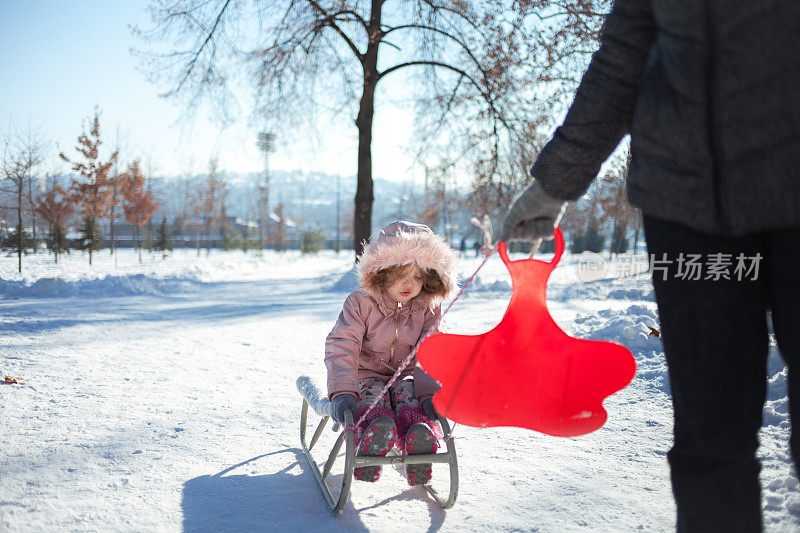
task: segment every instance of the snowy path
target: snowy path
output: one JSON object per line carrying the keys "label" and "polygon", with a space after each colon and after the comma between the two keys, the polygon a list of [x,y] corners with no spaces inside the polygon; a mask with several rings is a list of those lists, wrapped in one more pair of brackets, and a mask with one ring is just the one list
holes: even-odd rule
{"label": "snowy path", "polygon": [[[298,430],[300,399],[293,382],[300,373],[323,378],[322,345],[346,293],[323,290],[347,270],[347,257],[322,260],[266,261],[248,269],[209,268],[200,279],[190,279],[180,291],[59,297],[25,297],[0,302],[2,344],[0,372],[28,379],[25,385],[0,385],[0,531],[102,530],[125,531],[251,531],[255,530],[394,531],[484,531],[489,530],[558,531],[669,531],[675,524],[665,454],[671,440],[671,411],[659,355],[660,345],[624,328],[652,314],[652,301],[606,298],[619,279],[592,295],[595,285],[587,282],[584,293],[573,294],[574,283],[554,277],[550,300],[553,314],[566,330],[582,335],[605,329],[631,343],[640,361],[640,373],[632,385],[605,402],[610,414],[608,425],[589,436],[564,440],[518,429],[456,427],[461,483],[456,507],[442,512],[421,489],[408,487],[398,473],[388,468],[377,484],[354,483],[350,502],[340,518],[331,518],[299,448]],[[777,396],[773,423],[764,432],[766,522],[772,531],[785,531],[800,526],[800,507],[795,476],[789,475],[785,419]],[[449,316],[450,331],[478,332],[495,323],[503,313],[510,292],[499,290],[477,290],[463,299]],[[326,453],[334,433],[326,431],[317,453]],[[163,275],[143,274],[157,287]],[[466,261],[461,270],[471,272],[475,263]],[[445,471],[433,471],[440,482]]]}

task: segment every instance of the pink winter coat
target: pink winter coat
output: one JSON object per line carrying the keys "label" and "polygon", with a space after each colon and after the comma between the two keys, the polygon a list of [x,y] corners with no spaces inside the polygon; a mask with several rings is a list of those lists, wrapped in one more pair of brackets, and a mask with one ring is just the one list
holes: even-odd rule
{"label": "pink winter coat", "polygon": [[[439,306],[433,311],[428,305],[428,301],[422,294],[401,307],[394,307],[396,303],[383,293],[381,302],[363,289],[358,289],[348,296],[336,323],[326,340],[325,361],[328,371],[328,386],[329,398],[343,392],[353,393],[359,399],[359,381],[368,377],[374,377],[386,382],[420,341],[435,331],[435,325],[440,313]],[[413,376],[416,397],[421,401],[434,395],[438,390],[439,384],[425,373],[414,359],[401,374],[401,378]]]}
{"label": "pink winter coat", "polygon": [[[328,370],[328,388],[329,398],[345,391],[360,396],[359,381],[370,376],[387,382],[402,362],[425,337],[434,332],[442,300],[453,295],[457,287],[455,268],[456,258],[447,242],[424,225],[405,221],[396,221],[385,226],[374,240],[366,245],[355,266],[361,287],[348,296],[336,323],[326,340],[325,362]],[[387,295],[378,281],[380,271],[390,267],[412,264],[425,271],[436,271],[442,283],[436,292],[427,294],[423,292],[401,307]],[[414,359],[404,370],[401,377],[413,376],[416,397],[421,401],[432,396],[438,391],[439,385],[419,367]]]}

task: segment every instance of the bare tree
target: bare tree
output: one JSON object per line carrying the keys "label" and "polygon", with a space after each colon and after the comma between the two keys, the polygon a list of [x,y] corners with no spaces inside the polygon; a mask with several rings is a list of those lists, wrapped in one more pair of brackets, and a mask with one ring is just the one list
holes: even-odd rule
{"label": "bare tree", "polygon": [[[520,48],[513,48],[523,59],[519,61],[517,75],[510,78],[511,85],[507,90],[517,98],[510,104],[521,118],[514,124],[518,131],[516,136],[499,134],[490,122],[482,121],[477,128],[469,124],[445,137],[450,151],[456,146],[460,148],[454,155],[441,149],[435,151],[445,164],[462,163],[465,170],[473,175],[471,207],[476,214],[495,216],[504,213],[517,193],[528,185],[532,179],[527,172],[571,99],[592,54],[599,44],[599,35],[602,23],[612,4],[611,0],[532,0],[519,7],[517,23],[529,37]],[[421,134],[418,138],[418,149],[430,152],[434,142]],[[425,113],[420,113],[420,119],[425,120]]]}
{"label": "bare tree", "polygon": [[421,195],[414,198],[413,206],[410,210],[415,219],[438,231],[449,241],[453,242],[454,216],[456,211],[463,207],[462,201],[456,193],[452,177],[452,168],[426,170],[425,187]]}
{"label": "bare tree", "polygon": [[5,206],[17,212],[17,226],[16,230],[18,263],[18,271],[22,273],[22,256],[25,249],[23,215],[25,209],[33,209],[30,202],[32,171],[43,161],[43,142],[41,133],[29,125],[25,133],[19,133],[12,127],[6,137],[4,145],[2,166],[3,178],[10,183],[10,187],[3,187],[3,191],[13,196],[13,206]]}
{"label": "bare tree", "polygon": [[[377,91],[389,78],[404,83],[402,91],[426,104],[426,115],[431,116],[429,135],[438,136],[438,126],[451,120],[468,124],[486,123],[489,136],[517,136],[524,122],[516,110],[516,103],[535,98],[536,89],[524,79],[523,69],[536,32],[528,20],[540,2],[508,0],[473,2],[458,0],[407,0],[393,3],[382,0],[281,0],[270,2],[218,0],[160,0],[152,7],[155,29],[148,31],[134,30],[146,39],[169,41],[177,50],[165,55],[151,54],[142,56],[154,77],[170,84],[168,95],[184,95],[193,103],[208,97],[226,111],[229,79],[235,79],[245,65],[257,90],[257,109],[272,129],[287,125],[286,118],[308,116],[313,110],[351,116],[358,131],[357,186],[354,201],[354,247],[357,256],[371,233],[373,186],[372,140]],[[402,71],[415,74],[413,83],[399,75]]]}
{"label": "bare tree", "polygon": [[[205,181],[197,191],[193,204],[195,215],[201,218],[202,230],[206,240],[206,253],[210,253],[211,243],[211,231],[222,224],[224,220],[224,207],[229,191],[226,183],[220,178],[217,166],[217,160],[212,158],[209,162],[208,176]],[[198,239],[198,255],[200,250],[199,237]]]}

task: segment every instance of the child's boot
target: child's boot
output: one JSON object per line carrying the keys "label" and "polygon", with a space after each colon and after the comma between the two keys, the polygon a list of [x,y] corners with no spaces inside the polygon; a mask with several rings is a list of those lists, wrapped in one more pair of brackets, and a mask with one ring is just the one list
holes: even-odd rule
{"label": "child's boot", "polygon": [[[405,443],[405,448],[408,455],[427,454],[435,453],[438,448],[438,442],[436,437],[431,429],[427,424],[421,423],[416,423],[411,426],[406,434]],[[432,464],[426,463],[424,464],[414,464],[406,465],[406,475],[409,485],[426,485],[430,480],[432,472]]]}
{"label": "child's boot", "polygon": [[[357,455],[362,456],[385,456],[392,447],[398,437],[396,425],[392,418],[388,416],[381,416],[377,418],[367,427],[362,436],[357,449]],[[373,482],[377,481],[383,468],[378,464],[377,466],[371,466],[359,467],[354,469],[354,478],[358,480]]]}

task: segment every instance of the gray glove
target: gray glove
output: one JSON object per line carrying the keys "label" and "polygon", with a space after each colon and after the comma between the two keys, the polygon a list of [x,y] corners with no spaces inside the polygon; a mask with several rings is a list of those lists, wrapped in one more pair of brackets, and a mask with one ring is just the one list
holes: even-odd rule
{"label": "gray glove", "polygon": [[538,181],[535,182],[519,195],[507,214],[499,239],[502,243],[514,240],[533,241],[544,238],[551,237],[562,216],[567,204],[564,200],[554,198],[544,191]]}
{"label": "gray glove", "polygon": [[345,421],[344,414],[346,410],[350,410],[354,414],[356,410],[356,399],[355,395],[348,393],[336,395],[331,402],[331,417],[338,423],[344,425]]}
{"label": "gray glove", "polygon": [[422,407],[426,415],[433,421],[437,421],[441,416],[436,410],[432,402],[432,398],[428,398],[422,401]]}

